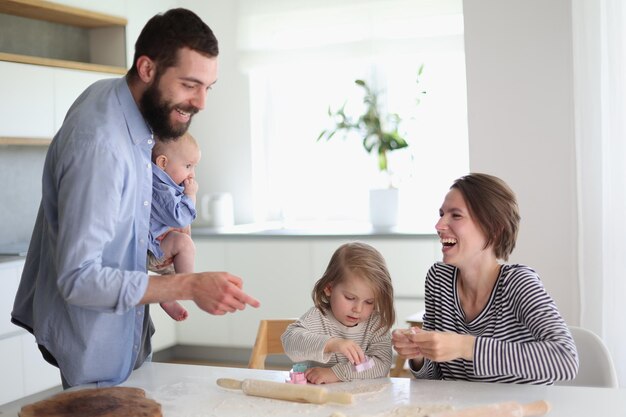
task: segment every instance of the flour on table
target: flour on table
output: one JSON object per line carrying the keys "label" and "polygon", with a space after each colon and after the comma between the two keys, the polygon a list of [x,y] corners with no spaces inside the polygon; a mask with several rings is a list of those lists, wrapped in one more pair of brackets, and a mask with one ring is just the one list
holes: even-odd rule
{"label": "flour on table", "polygon": [[388,382],[386,383],[380,383],[372,384],[374,383],[360,385],[358,384],[345,391],[354,394],[368,394],[377,393],[382,391],[390,385]]}
{"label": "flour on table", "polygon": [[391,386],[390,381],[381,382],[377,380],[356,380],[348,383],[332,384],[322,386],[330,391],[345,392],[355,395],[364,394],[371,394],[380,392]]}
{"label": "flour on table", "polygon": [[380,413],[371,417],[427,417],[436,413],[453,410],[452,406],[444,404],[430,404],[432,405],[412,406],[406,406],[396,407],[391,410]]}

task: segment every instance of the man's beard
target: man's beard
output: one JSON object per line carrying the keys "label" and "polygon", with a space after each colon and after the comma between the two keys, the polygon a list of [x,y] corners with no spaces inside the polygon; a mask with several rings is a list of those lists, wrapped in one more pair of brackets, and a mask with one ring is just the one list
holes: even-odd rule
{"label": "man's beard", "polygon": [[[162,140],[175,139],[183,135],[188,129],[191,122],[191,116],[198,112],[198,108],[190,107],[175,106],[164,100],[158,87],[159,81],[158,76],[154,81],[151,86],[149,86],[140,99],[140,105],[143,116],[152,130],[153,134]],[[176,107],[185,112],[190,113],[190,120],[186,123],[174,125],[170,122],[171,113]]]}

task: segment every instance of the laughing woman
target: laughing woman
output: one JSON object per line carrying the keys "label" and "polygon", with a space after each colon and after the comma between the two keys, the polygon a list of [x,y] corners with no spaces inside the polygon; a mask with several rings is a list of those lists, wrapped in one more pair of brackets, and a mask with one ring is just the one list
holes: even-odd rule
{"label": "laughing woman", "polygon": [[551,384],[555,381],[573,379],[578,372],[578,355],[571,335],[554,302],[543,286],[536,272],[526,266],[499,263],[507,260],[515,246],[520,217],[514,193],[501,179],[485,174],[470,174],[456,180],[445,197],[436,229],[442,243],[443,262],[434,264],[428,271],[425,288],[425,314],[423,318],[423,329],[397,330],[393,333],[394,348],[400,354],[411,359],[409,363],[415,378],[539,384]]}

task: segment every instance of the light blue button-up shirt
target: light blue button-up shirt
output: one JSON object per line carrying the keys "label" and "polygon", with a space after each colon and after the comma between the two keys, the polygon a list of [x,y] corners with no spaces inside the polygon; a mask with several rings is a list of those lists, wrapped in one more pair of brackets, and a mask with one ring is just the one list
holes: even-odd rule
{"label": "light blue button-up shirt", "polygon": [[127,379],[137,361],[140,350],[145,307],[138,304],[147,289],[146,259],[152,192],[151,150],[154,144],[151,132],[138,109],[124,78],[98,81],[83,92],[69,110],[63,125],[52,141],[44,165],[41,203],[12,315],[13,321],[33,331],[38,344],[43,345],[56,359],[65,378],[71,386],[95,382],[100,386],[115,385]]}

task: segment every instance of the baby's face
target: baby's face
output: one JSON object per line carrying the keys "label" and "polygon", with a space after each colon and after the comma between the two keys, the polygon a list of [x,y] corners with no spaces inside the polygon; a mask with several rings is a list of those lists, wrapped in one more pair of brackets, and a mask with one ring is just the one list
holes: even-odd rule
{"label": "baby's face", "polygon": [[195,169],[200,159],[201,154],[198,148],[194,143],[184,140],[181,141],[170,145],[167,154],[168,161],[164,169],[164,170],[172,179],[175,183],[180,185],[187,179],[195,178]]}

